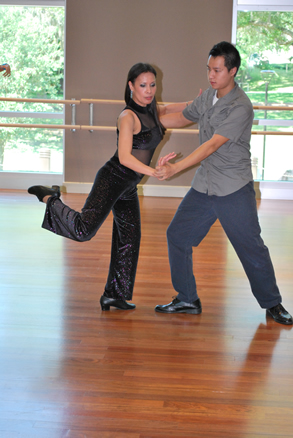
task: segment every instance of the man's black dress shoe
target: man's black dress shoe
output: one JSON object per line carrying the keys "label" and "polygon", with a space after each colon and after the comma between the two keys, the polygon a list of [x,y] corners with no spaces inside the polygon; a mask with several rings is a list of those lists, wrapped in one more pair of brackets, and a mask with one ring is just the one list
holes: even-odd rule
{"label": "man's black dress shoe", "polygon": [[119,300],[112,298],[107,297],[103,295],[102,295],[100,299],[101,310],[106,311],[110,310],[110,306],[114,307],[118,309],[124,310],[128,310],[135,309],[136,307],[136,305],[131,303],[127,303],[127,302],[123,300]]}
{"label": "man's black dress shoe", "polygon": [[43,202],[43,198],[46,196],[54,196],[59,198],[60,196],[60,187],[56,185],[53,185],[51,188],[39,185],[35,185],[37,186],[32,186],[28,189],[28,193],[37,196],[40,202]]}
{"label": "man's black dress shoe", "polygon": [[282,305],[283,304],[279,304],[269,309],[267,309],[267,314],[271,316],[275,321],[281,324],[290,325],[292,325],[293,323],[293,319],[292,317],[286,310]]}
{"label": "man's black dress shoe", "polygon": [[191,303],[184,302],[179,300],[176,297],[172,302],[166,305],[158,305],[154,308],[156,312],[169,313],[182,313],[195,314],[199,314],[202,312],[202,308],[201,303],[199,298],[195,301]]}

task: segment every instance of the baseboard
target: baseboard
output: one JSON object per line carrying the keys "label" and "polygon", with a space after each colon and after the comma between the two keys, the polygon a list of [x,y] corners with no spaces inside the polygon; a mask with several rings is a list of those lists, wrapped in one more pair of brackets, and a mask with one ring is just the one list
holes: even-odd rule
{"label": "baseboard", "polygon": [[[271,182],[267,181],[263,182],[255,181],[254,186],[256,194],[256,199],[293,200],[293,182]],[[149,185],[142,185],[138,187],[138,193],[143,196],[166,197],[176,197],[183,198],[190,188],[190,186],[171,186]]]}
{"label": "baseboard", "polygon": [[66,193],[72,193],[87,194],[90,192],[92,185],[92,183],[88,183],[68,182],[64,182],[63,185],[64,190],[65,188]]}
{"label": "baseboard", "polygon": [[[138,184],[138,194],[141,196],[166,197],[176,197],[183,198],[187,192],[190,188],[190,186],[172,186],[154,185]],[[68,182],[64,182],[63,185],[67,193],[76,193],[87,194],[90,192],[92,185],[91,183],[82,183]]]}
{"label": "baseboard", "polygon": [[[254,185],[257,199],[270,199],[293,200],[293,182],[268,182],[270,181],[263,182],[255,181]],[[138,185],[138,194],[142,196],[165,197],[174,197],[183,198],[190,188],[190,186],[177,186],[155,185],[150,185],[145,184],[141,185]],[[63,185],[68,193],[88,193],[93,185],[90,183],[80,183],[64,182]]]}
{"label": "baseboard", "polygon": [[[27,190],[28,186],[40,184],[49,186],[56,184],[62,186],[62,190],[68,193],[74,193],[89,194],[93,183],[63,182],[63,174],[48,174],[5,172],[0,172],[0,189],[4,189]],[[293,200],[293,182],[279,181],[255,181],[256,199]],[[190,186],[178,186],[156,185],[140,184],[142,185],[138,185],[138,194],[142,196],[165,197],[174,197],[183,198],[190,188]]]}
{"label": "baseboard", "polygon": [[174,186],[152,185],[138,185],[138,194],[143,196],[162,197],[174,197],[183,198],[190,188],[190,186]]}

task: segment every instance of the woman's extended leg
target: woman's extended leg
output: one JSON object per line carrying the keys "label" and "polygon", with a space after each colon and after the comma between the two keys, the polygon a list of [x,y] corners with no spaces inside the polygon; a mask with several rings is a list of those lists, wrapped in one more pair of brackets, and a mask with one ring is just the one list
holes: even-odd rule
{"label": "woman's extended leg", "polygon": [[122,194],[135,184],[136,174],[129,169],[128,173],[118,164],[110,161],[103,166],[97,174],[91,191],[80,214],[65,204],[57,197],[52,196],[48,200],[44,219],[42,227],[59,235],[81,242],[90,240],[96,233],[110,212],[113,206]]}

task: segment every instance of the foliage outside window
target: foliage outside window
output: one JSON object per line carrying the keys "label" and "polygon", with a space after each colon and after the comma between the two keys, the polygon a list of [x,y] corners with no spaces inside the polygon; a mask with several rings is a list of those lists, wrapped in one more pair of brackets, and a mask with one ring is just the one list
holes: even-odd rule
{"label": "foliage outside window", "polygon": [[[8,62],[11,66],[12,72],[10,79],[0,76],[1,97],[17,98],[63,99],[64,55],[64,7],[40,7],[0,6],[0,24],[1,28],[0,45],[0,63]],[[0,170],[15,170],[8,165],[8,169],[5,169],[5,162],[14,161],[20,156],[19,171],[38,171],[38,160],[32,157],[39,157],[39,151],[46,147],[57,161],[54,171],[62,173],[63,130],[8,128],[0,128]],[[56,104],[22,103],[0,102],[0,122],[8,123],[63,124],[63,106]],[[10,118],[8,112],[12,110],[14,117],[20,112],[20,118]],[[41,118],[37,120],[33,118],[39,116],[31,113],[40,113]],[[21,162],[26,161],[25,167],[21,169]]]}
{"label": "foliage outside window", "polygon": [[[254,105],[293,105],[293,12],[255,11],[238,11],[237,20],[237,47],[241,53],[242,65],[237,77],[239,83],[251,100]],[[252,163],[255,168],[255,179],[293,181],[293,157],[292,136],[258,136],[252,136]],[[283,131],[293,131],[293,111],[255,111],[255,119],[260,119],[261,126],[254,126],[252,130]],[[262,118],[269,121],[262,123]]]}

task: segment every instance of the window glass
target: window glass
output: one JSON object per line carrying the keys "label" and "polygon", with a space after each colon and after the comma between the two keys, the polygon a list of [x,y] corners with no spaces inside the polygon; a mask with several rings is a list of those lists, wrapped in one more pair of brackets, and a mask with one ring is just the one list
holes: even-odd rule
{"label": "window glass", "polygon": [[[1,97],[16,98],[55,99],[63,99],[64,61],[64,7],[0,6],[0,24],[1,28],[0,43],[0,64],[7,63],[11,65],[11,76],[7,78],[0,76]],[[62,173],[63,165],[63,129],[6,128],[0,127],[0,171],[6,171],[51,172]],[[0,102],[0,123],[25,123],[62,125],[64,120],[63,105],[56,104],[9,102]]]}
{"label": "window glass", "polygon": [[[237,76],[238,82],[247,94],[254,105],[284,106],[293,104],[293,12],[287,11],[237,11],[237,32],[236,45],[241,54],[242,65]],[[256,179],[276,181],[280,180],[293,181],[293,158],[292,135],[252,135],[251,146],[253,173]],[[293,111],[263,111],[255,110],[255,117],[258,121],[258,125],[253,126],[253,130],[280,132],[293,132]]]}

